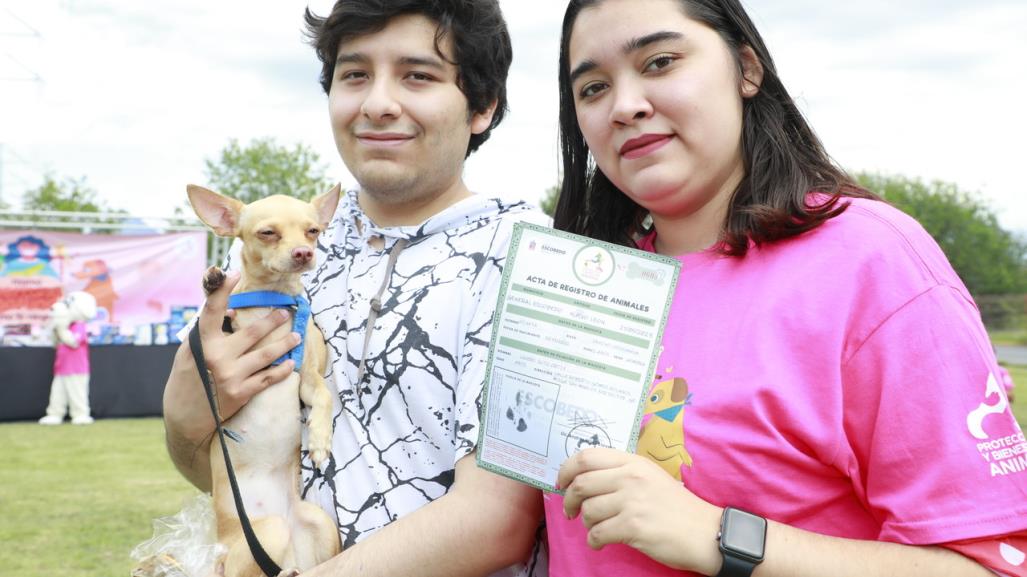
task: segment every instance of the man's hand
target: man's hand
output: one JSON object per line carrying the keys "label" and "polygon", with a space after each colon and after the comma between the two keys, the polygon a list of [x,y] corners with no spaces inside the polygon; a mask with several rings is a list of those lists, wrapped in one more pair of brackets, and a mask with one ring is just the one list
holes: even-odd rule
{"label": "man's hand", "polygon": [[257,343],[290,318],[288,311],[280,308],[236,333],[226,334],[222,331],[223,320],[227,311],[228,298],[239,279],[238,273],[231,273],[221,286],[209,295],[198,321],[200,337],[208,370],[216,387],[219,413],[223,420],[229,419],[252,397],[272,384],[282,381],[293,371],[294,363],[291,359],[277,366],[270,366],[273,361],[285,354],[299,343],[301,337],[296,333],[257,349],[253,348]]}
{"label": "man's hand", "polygon": [[[284,380],[293,370],[293,361],[287,361],[277,366],[269,367],[270,363],[286,353],[298,344],[300,336],[294,333],[254,349],[256,344],[289,319],[288,312],[279,310],[233,334],[222,333],[223,318],[226,314],[228,298],[239,279],[238,273],[230,273],[223,284],[210,293],[198,319],[199,330],[204,354],[216,393],[220,417],[229,419],[255,395],[272,384]],[[210,490],[209,444],[215,425],[197,368],[187,342],[179,347],[164,393],[164,416],[169,454],[178,469],[191,482],[202,490]]]}
{"label": "man's hand", "polygon": [[346,548],[343,552],[324,563],[302,573],[300,577],[333,577],[341,575],[360,575],[364,577],[390,577],[400,575],[417,575],[421,577],[479,577],[492,574],[513,564],[526,562],[535,542],[535,535],[543,514],[543,503],[539,490],[478,468],[473,453],[463,457],[456,463],[453,485],[449,492],[420,508],[390,523],[366,539]]}

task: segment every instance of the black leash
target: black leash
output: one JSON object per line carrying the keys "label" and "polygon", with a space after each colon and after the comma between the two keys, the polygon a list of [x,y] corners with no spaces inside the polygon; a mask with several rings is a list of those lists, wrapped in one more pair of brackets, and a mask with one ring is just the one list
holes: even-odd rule
{"label": "black leash", "polygon": [[230,458],[221,419],[219,415],[202,348],[199,332],[199,322],[196,322],[189,334],[189,345],[208,399],[222,448],[227,471],[237,511],[245,538],[255,561],[267,577],[277,577],[283,570],[273,561],[260,544],[254,532],[245,510],[238,484]]}

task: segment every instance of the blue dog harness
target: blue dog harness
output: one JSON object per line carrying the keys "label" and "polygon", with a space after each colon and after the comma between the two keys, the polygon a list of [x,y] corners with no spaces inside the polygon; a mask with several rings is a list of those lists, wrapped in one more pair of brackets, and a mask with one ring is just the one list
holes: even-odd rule
{"label": "blue dog harness", "polygon": [[286,294],[270,291],[254,291],[229,295],[228,308],[232,309],[264,307],[275,308],[293,308],[294,314],[293,331],[300,335],[300,343],[288,353],[274,361],[271,365],[278,365],[289,359],[294,360],[294,370],[299,372],[303,359],[306,328],[310,317],[310,304],[308,300],[300,295],[291,296]]}

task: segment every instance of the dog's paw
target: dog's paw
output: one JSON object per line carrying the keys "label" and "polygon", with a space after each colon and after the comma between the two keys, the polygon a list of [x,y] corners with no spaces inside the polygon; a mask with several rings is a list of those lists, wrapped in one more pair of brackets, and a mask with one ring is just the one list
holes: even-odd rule
{"label": "dog's paw", "polygon": [[277,577],[297,577],[300,575],[300,571],[298,569],[292,568],[283,570],[279,573]]}
{"label": "dog's paw", "polygon": [[331,448],[331,432],[330,428],[326,429],[328,434],[319,434],[318,427],[311,426],[310,433],[308,439],[308,448],[310,457],[313,464],[317,467],[319,471],[324,471],[328,464],[329,456]]}
{"label": "dog's paw", "polygon": [[320,434],[319,427],[311,426],[308,438],[308,449],[310,458],[315,467],[320,471],[324,472],[328,464],[331,445],[330,427],[327,435]]}
{"label": "dog's paw", "polygon": [[329,451],[310,451],[310,460],[319,471],[324,472],[328,465],[328,461]]}
{"label": "dog's paw", "polygon": [[202,284],[205,294],[209,296],[210,294],[223,286],[226,276],[224,272],[219,268],[215,266],[211,266],[204,274]]}
{"label": "dog's paw", "polygon": [[319,470],[323,472],[328,463],[329,455],[331,449],[332,435],[332,422],[330,416],[326,416],[322,411],[312,411],[308,423],[308,451],[312,462]]}

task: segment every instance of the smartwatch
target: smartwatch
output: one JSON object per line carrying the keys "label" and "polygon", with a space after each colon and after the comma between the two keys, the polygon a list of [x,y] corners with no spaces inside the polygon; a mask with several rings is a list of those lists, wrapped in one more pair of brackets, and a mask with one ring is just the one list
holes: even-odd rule
{"label": "smartwatch", "polygon": [[718,536],[719,546],[723,560],[722,568],[716,577],[749,577],[756,566],[764,560],[767,525],[766,519],[739,509],[728,507],[723,512]]}

